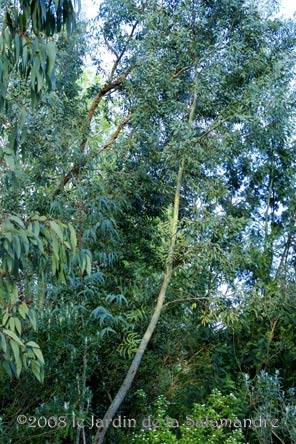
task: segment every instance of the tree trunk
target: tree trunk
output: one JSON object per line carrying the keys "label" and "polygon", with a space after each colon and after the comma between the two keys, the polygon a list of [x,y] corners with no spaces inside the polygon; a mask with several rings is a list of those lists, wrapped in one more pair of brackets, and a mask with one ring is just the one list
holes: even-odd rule
{"label": "tree trunk", "polygon": [[148,326],[124,380],[116,395],[104,416],[103,421],[104,426],[98,429],[92,444],[102,444],[107,431],[112,419],[123,401],[132,384],[148,344],[151,338],[159,319],[166,295],[166,292],[172,275],[173,265],[173,258],[176,241],[178,220],[179,220],[179,211],[180,191],[184,168],[184,161],[182,161],[178,172],[175,195],[173,217],[171,227],[171,236],[166,268],[165,273],[155,309]]}

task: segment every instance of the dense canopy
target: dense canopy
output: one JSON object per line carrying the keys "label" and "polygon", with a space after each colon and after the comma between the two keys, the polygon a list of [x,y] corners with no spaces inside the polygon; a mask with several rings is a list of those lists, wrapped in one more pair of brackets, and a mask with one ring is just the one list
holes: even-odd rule
{"label": "dense canopy", "polygon": [[[67,1],[22,0],[13,2],[1,1],[0,66],[0,185],[0,309],[0,436],[3,443],[99,444],[106,443],[253,444],[293,443],[296,439],[295,400],[296,373],[295,268],[295,62],[296,34],[295,21],[276,16],[276,2],[233,0],[105,0],[99,6],[95,20],[80,19],[80,5]],[[245,418],[266,420],[266,426],[246,425]],[[201,426],[194,421],[207,417],[216,422]],[[219,427],[221,417],[232,421],[230,427]],[[145,420],[158,419],[156,430]]]}

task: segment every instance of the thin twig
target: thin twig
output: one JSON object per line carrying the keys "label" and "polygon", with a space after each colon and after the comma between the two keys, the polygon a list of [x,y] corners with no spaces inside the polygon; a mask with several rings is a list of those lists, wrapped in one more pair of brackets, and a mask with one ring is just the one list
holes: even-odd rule
{"label": "thin twig", "polygon": [[114,133],[112,134],[108,140],[98,151],[99,154],[111,146],[117,138],[123,127],[131,120],[131,116],[129,116],[121,122],[118,126]]}
{"label": "thin twig", "polygon": [[[117,55],[116,60],[111,70],[110,76],[109,77],[109,81],[112,81],[114,74],[121,60],[127,49],[129,43],[132,38],[136,28],[138,24],[138,21],[136,21],[132,28],[131,32],[128,38],[128,40],[126,44],[119,55]],[[113,52],[116,54],[116,53],[114,50]]]}
{"label": "thin twig", "polygon": [[213,302],[217,300],[226,300],[224,296],[220,296],[222,297],[198,297],[186,298],[182,298],[171,301],[169,301],[163,305],[163,309],[169,305],[176,303],[189,302],[195,301],[199,301],[204,300]]}
{"label": "thin twig", "polygon": [[189,70],[190,68],[191,70],[191,66],[187,66],[180,69],[180,70],[174,73],[173,72],[172,78],[176,78],[180,76],[183,73]]}

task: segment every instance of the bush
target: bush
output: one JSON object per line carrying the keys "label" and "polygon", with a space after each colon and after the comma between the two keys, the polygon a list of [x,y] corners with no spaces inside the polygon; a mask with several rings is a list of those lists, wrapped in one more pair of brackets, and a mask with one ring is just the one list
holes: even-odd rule
{"label": "bush", "polygon": [[[238,400],[232,395],[223,395],[217,390],[213,390],[206,405],[202,404],[195,404],[192,411],[192,414],[187,416],[183,424],[179,425],[176,419],[171,418],[166,414],[167,410],[167,403],[165,397],[159,397],[156,403],[154,411],[150,418],[150,429],[140,431],[133,436],[131,442],[134,444],[155,444],[157,443],[166,444],[243,444],[243,435],[240,428],[225,427],[221,427],[220,423],[220,419],[227,419],[233,422],[237,417],[238,409],[239,411]],[[181,436],[178,438],[175,432],[180,432]],[[157,424],[155,420],[158,420]]]}
{"label": "bush", "polygon": [[[268,427],[262,427],[254,429],[253,433],[256,438],[256,442],[260,444],[272,444],[276,439],[276,442],[289,443],[296,443],[296,391],[294,387],[285,391],[278,369],[273,376],[262,370],[252,382],[246,374],[245,376],[247,391],[250,400],[249,404],[253,406],[253,412],[252,416],[265,418]],[[271,427],[270,421],[277,419],[276,428]]]}

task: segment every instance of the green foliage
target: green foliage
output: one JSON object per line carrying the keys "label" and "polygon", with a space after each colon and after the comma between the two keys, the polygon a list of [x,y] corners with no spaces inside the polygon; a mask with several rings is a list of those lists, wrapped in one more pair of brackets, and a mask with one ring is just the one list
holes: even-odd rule
{"label": "green foliage", "polygon": [[[72,224],[52,216],[49,211],[49,198],[38,182],[44,171],[39,161],[39,149],[47,151],[47,158],[42,160],[47,167],[52,167],[52,155],[47,147],[40,145],[48,131],[52,130],[45,124],[50,122],[48,105],[44,99],[39,109],[40,115],[34,110],[30,110],[22,72],[18,68],[18,61],[11,59],[11,64],[16,70],[10,73],[14,81],[14,90],[9,89],[8,94],[12,100],[2,116],[4,122],[1,155],[1,203],[2,215],[0,239],[1,273],[0,291],[1,309],[6,334],[17,335],[19,351],[15,344],[16,338],[10,338],[11,347],[8,347],[1,362],[9,375],[19,376],[21,369],[30,368],[39,380],[43,380],[44,364],[38,347],[28,348],[25,343],[30,343],[31,336],[30,329],[36,331],[38,318],[36,308],[43,308],[47,285],[65,285],[76,269],[83,276],[91,273],[90,259],[92,254],[86,249],[76,252],[77,244],[77,234]],[[47,73],[53,72],[55,55],[55,44],[47,39],[46,45],[51,52],[47,61],[50,65],[50,70],[42,59],[46,46],[41,48],[27,34],[28,41],[32,43],[37,58],[40,62]],[[37,36],[42,47],[42,34]],[[39,3],[34,1],[32,5],[38,7]],[[58,62],[60,63],[62,55],[58,55]],[[18,41],[17,31],[14,40]],[[35,136],[39,132],[39,141]],[[2,337],[2,346],[6,346]],[[52,140],[48,144],[52,148]],[[31,73],[35,70],[28,68]],[[17,8],[13,11],[17,15]],[[38,175],[35,174],[40,167]],[[26,306],[28,313],[24,312]],[[75,57],[71,60],[74,64]]]}
{"label": "green foliage", "polygon": [[55,43],[46,38],[60,31],[65,24],[68,32],[72,32],[75,22],[75,14],[71,0],[59,1],[49,0],[51,1],[38,0],[22,1],[7,5],[3,12],[3,23],[0,38],[0,52],[1,56],[0,73],[0,109],[6,104],[6,97],[12,72],[16,72],[23,78],[29,80],[31,95],[34,104],[40,97],[41,90],[45,86],[52,90],[54,84],[54,69],[56,54]]}
{"label": "green foliage", "polygon": [[[195,404],[190,419],[181,429],[182,433],[180,443],[185,444],[193,443],[201,444],[205,442],[212,444],[217,444],[221,443],[226,444],[239,444],[243,442],[243,434],[239,424],[241,424],[237,417],[240,412],[240,400],[236,398],[233,394],[227,395],[223,395],[217,390],[213,390],[210,395],[206,404]],[[231,420],[233,425],[236,422],[235,428],[231,428],[227,426],[218,427],[223,419]],[[206,418],[208,418],[209,425],[205,427],[206,422]],[[200,418],[204,427],[200,427],[201,424]],[[186,427],[187,423],[191,427]],[[195,426],[191,426],[194,422]]]}
{"label": "green foliage", "polygon": [[[22,369],[30,367],[37,379],[43,380],[43,374],[44,360],[39,346],[34,341],[30,341],[25,344],[21,338],[24,324],[36,330],[37,324],[34,309],[30,305],[33,301],[28,301],[27,296],[20,293],[24,276],[29,271],[37,279],[45,273],[50,272],[53,278],[62,283],[66,283],[66,274],[71,272],[73,254],[76,248],[76,240],[73,227],[69,224],[64,224],[58,221],[48,220],[43,216],[35,215],[25,222],[13,214],[2,221],[0,243],[0,259],[1,263],[0,272],[2,277],[0,285],[0,295],[2,306],[2,320],[1,345],[3,353],[1,364],[11,377],[13,373],[19,377]],[[80,268],[83,274],[84,269]]]}
{"label": "green foliage", "polygon": [[25,328],[32,327],[36,332],[37,326],[35,310],[24,302],[17,301],[13,304],[10,304],[3,313],[2,322],[0,329],[1,347],[3,355],[2,356],[1,365],[10,377],[14,376],[19,377],[22,370],[30,368],[38,380],[42,382],[44,378],[44,358],[39,346],[36,342],[30,340],[25,343],[21,338],[22,337],[23,323]]}
{"label": "green foliage", "polygon": [[[279,381],[260,373],[263,368],[270,375],[279,367],[286,387],[295,385],[295,250],[295,144],[291,142],[295,117],[293,79],[295,67],[295,24],[262,13],[256,2],[230,0],[225,2],[191,1],[142,2],[109,0],[101,4],[99,16],[89,31],[83,26],[74,30],[73,9],[69,2],[16,2],[16,7],[4,6],[0,48],[0,94],[2,98],[0,173],[1,190],[0,275],[1,419],[2,442],[91,442],[93,430],[78,431],[70,427],[57,431],[45,430],[41,437],[36,430],[15,429],[16,412],[33,415],[69,415],[102,417],[108,405],[115,396],[147,326],[157,298],[167,261],[176,175],[182,161],[185,165],[181,193],[179,221],[172,276],[159,322],[135,380],[135,393],[131,390],[121,410],[128,418],[142,414],[161,419],[162,428],[136,433],[133,442],[240,443],[243,438],[240,429],[182,427],[188,411],[195,417],[243,417],[252,405],[258,413],[282,415],[288,405],[287,424],[281,422],[281,440],[293,440],[292,395],[284,394]],[[271,431],[258,431],[246,435],[251,444],[271,441]],[[131,431],[112,430],[109,439],[124,441]],[[246,394],[239,378],[245,372],[254,380]],[[166,416],[179,422],[180,428],[165,427]],[[90,53],[96,68],[82,68]],[[65,33],[57,34],[63,25],[72,33],[70,40]],[[104,63],[100,60],[107,51],[110,56]],[[266,391],[270,409],[263,398]],[[139,389],[148,395],[141,399]],[[31,95],[36,107],[31,109]],[[151,408],[153,398],[159,403]]]}
{"label": "green foliage", "polygon": [[[2,225],[0,242],[1,274],[4,278],[1,285],[1,300],[15,302],[17,298],[15,279],[21,279],[21,275],[31,268],[32,272],[40,274],[50,267],[53,277],[57,278],[61,283],[66,283],[66,272],[71,272],[72,264],[72,255],[75,253],[77,241],[71,224],[65,224],[59,221],[52,220],[48,220],[43,216],[34,215],[24,223],[18,216],[11,215],[2,221]],[[12,286],[11,299],[4,295],[8,285]],[[87,261],[81,260],[80,266],[83,273],[87,267]]]}
{"label": "green foliage", "polygon": [[163,396],[159,396],[154,405],[150,413],[147,417],[142,420],[143,428],[141,432],[134,434],[131,438],[131,442],[135,444],[143,443],[148,444],[161,443],[170,444],[174,444],[178,442],[177,438],[167,425],[170,420],[166,414],[167,406],[167,401]]}
{"label": "green foliage", "polygon": [[[212,444],[240,444],[244,441],[241,428],[233,428],[226,426],[219,426],[221,420],[230,420],[233,424],[236,419],[238,424],[237,414],[240,412],[239,405],[239,400],[232,395],[223,395],[217,390],[213,390],[206,404],[195,404],[191,414],[186,416],[186,420],[184,424],[179,427],[179,423],[176,419],[170,418],[167,412],[167,404],[165,398],[159,397],[152,411],[150,423],[153,424],[149,430],[144,430],[136,434],[132,438],[132,442],[136,444],[143,443],[151,444],[154,443],[161,443],[168,444],[173,443],[188,444],[192,443],[201,444],[205,442]],[[179,439],[174,432],[180,432]]]}
{"label": "green foliage", "polygon": [[[282,379],[278,370],[272,375],[263,370],[252,381],[247,374],[245,376],[246,392],[249,398],[253,413],[253,417],[262,417],[268,421],[267,427],[255,428],[253,432],[255,435],[258,443],[273,443],[275,438],[282,442],[295,442],[296,436],[295,403],[296,399],[294,386],[288,389],[284,388]],[[270,421],[276,420],[275,427],[271,427]]]}

